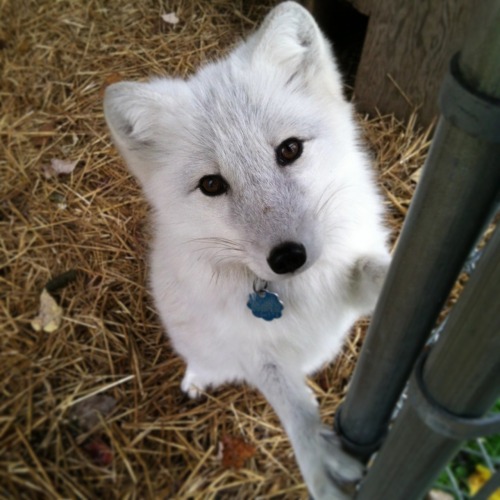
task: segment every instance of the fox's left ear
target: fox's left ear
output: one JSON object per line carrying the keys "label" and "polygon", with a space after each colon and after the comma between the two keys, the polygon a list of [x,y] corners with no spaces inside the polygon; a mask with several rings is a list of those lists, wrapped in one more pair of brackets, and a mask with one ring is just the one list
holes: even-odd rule
{"label": "fox's left ear", "polygon": [[342,99],[342,86],[341,77],[334,59],[329,42],[325,38],[311,14],[299,4],[292,1],[287,1],[280,4],[269,13],[258,30],[248,40],[243,49],[249,51],[252,63],[265,60],[275,67],[281,68],[289,74],[289,80],[296,78],[301,79],[303,83],[318,84],[332,96]]}
{"label": "fox's left ear", "polygon": [[150,182],[152,175],[158,170],[169,150],[170,143],[175,141],[175,136],[189,102],[186,96],[187,86],[184,81],[162,78],[145,83],[131,82],[119,82],[111,85],[105,90],[104,107],[104,114],[114,142],[125,160],[132,173],[136,176],[143,186]]}

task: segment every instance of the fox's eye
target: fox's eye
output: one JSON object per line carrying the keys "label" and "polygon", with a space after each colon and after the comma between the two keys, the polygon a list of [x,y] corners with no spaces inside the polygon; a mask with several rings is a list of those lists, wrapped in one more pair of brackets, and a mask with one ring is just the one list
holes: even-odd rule
{"label": "fox's eye", "polygon": [[296,138],[289,138],[282,142],[276,149],[276,158],[279,165],[284,166],[288,165],[292,163],[301,156],[303,149],[303,142]]}
{"label": "fox's eye", "polygon": [[218,196],[223,194],[227,192],[229,186],[223,177],[219,175],[209,175],[201,178],[199,182],[199,187],[202,193],[207,196]]}

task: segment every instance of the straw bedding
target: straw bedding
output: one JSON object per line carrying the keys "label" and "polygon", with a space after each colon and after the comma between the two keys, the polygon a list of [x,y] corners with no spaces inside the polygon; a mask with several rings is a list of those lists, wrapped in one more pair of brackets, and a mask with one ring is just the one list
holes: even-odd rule
{"label": "straw bedding", "polygon": [[[237,39],[254,28],[273,2],[248,2],[241,0],[142,1],[0,0],[0,59],[2,67],[0,97],[0,498],[308,498],[288,441],[270,407],[256,391],[245,386],[220,388],[197,402],[188,401],[178,389],[184,366],[171,350],[146,289],[147,207],[136,183],[129,177],[107,135],[101,106],[104,87],[113,81],[165,74],[187,76],[202,62],[223,54]],[[396,238],[415,186],[415,176],[427,151],[429,132],[419,134],[413,120],[405,126],[391,117],[359,118],[375,159],[381,190],[387,199],[388,221]],[[345,391],[367,323],[361,321],[354,329],[340,358],[310,381],[320,401],[323,418],[329,423]],[[62,310],[61,325],[53,331],[34,331],[31,322],[38,315],[40,294],[50,280],[70,271],[63,286],[48,285]],[[49,166],[54,159],[77,163],[73,173],[49,176]],[[168,24],[160,15],[176,12],[179,24]],[[90,418],[86,405],[101,410]]]}

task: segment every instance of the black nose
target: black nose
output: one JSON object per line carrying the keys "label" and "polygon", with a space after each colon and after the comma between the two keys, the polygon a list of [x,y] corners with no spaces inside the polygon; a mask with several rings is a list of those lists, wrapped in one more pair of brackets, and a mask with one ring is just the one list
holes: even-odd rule
{"label": "black nose", "polygon": [[294,242],[285,242],[273,248],[267,260],[270,267],[275,273],[280,274],[290,273],[300,268],[306,261],[307,256],[305,247],[302,244]]}

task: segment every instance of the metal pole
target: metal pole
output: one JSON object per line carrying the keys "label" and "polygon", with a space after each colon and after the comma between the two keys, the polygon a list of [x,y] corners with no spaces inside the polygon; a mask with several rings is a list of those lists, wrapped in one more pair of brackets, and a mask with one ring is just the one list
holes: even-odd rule
{"label": "metal pole", "polygon": [[403,229],[398,246],[367,335],[345,402],[336,416],[336,429],[347,449],[365,459],[378,448],[385,434],[392,411],[404,387],[413,365],[423,347],[466,257],[481,233],[482,228],[494,206],[500,183],[500,6],[500,0],[485,0],[477,5],[477,17],[471,24],[473,30],[459,59],[454,61],[442,90],[440,103],[443,115],[438,125],[420,182]]}
{"label": "metal pole", "polygon": [[357,500],[372,500],[376,499],[393,500],[409,500],[421,498],[427,492],[435,478],[455,453],[462,439],[500,431],[500,418],[478,420],[493,406],[500,393],[500,227],[488,245],[462,295],[450,315],[439,340],[430,351],[429,355],[418,363],[410,387],[409,398],[370,470],[358,493]]}

